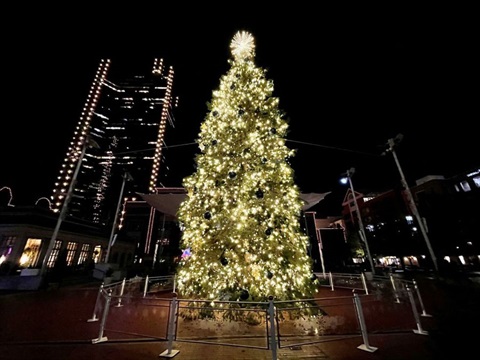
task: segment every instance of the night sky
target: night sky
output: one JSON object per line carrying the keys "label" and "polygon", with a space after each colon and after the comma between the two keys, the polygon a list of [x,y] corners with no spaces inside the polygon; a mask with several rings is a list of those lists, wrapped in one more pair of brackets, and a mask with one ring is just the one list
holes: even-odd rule
{"label": "night sky", "polygon": [[171,146],[165,153],[169,170],[164,179],[164,186],[181,186],[181,179],[193,172],[193,157],[197,149],[194,143],[207,110],[207,103],[219,85],[220,77],[228,71],[229,45],[234,34],[241,29],[251,32],[256,42],[256,64],[268,70],[267,77],[274,81],[274,94],[290,122],[287,146],[298,150],[292,162],[296,182],[302,192],[342,191],[338,182],[340,175],[353,166],[356,170],[353,180],[357,191],[385,190],[399,185],[400,176],[391,154],[380,156],[388,140],[400,133],[405,136],[396,151],[407,179],[412,186],[415,180],[426,175],[443,175],[447,177],[478,167],[478,110],[476,98],[478,83],[478,41],[472,24],[465,18],[469,11],[457,12],[447,9],[396,9],[355,12],[323,12],[307,8],[267,11],[253,15],[240,9],[229,18],[220,10],[207,16],[198,14],[200,10],[189,7],[188,11],[142,10],[120,9],[119,13],[85,14],[81,10],[60,16],[16,13],[3,41],[3,118],[0,125],[0,187],[9,186],[13,191],[13,204],[32,206],[39,197],[49,196],[100,59],[109,58],[128,63],[133,67],[138,63],[150,64],[154,57],[163,58],[166,65],[175,68],[174,95],[179,95],[179,105],[175,114],[175,128],[167,128],[167,145]]}

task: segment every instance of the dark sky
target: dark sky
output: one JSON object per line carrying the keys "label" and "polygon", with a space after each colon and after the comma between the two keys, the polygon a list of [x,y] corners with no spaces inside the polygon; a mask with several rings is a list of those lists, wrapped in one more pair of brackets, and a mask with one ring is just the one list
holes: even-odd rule
{"label": "dark sky", "polygon": [[29,14],[13,13],[12,25],[4,25],[3,62],[3,118],[0,125],[0,187],[10,186],[17,205],[31,205],[40,197],[49,196],[100,59],[105,58],[131,63],[150,62],[153,57],[163,58],[166,64],[175,68],[174,93],[180,97],[175,129],[169,128],[167,158],[170,169],[164,186],[181,186],[181,179],[192,172],[195,146],[177,146],[194,142],[207,111],[206,103],[228,69],[229,47],[233,35],[240,30],[250,31],[256,40],[257,65],[267,69],[267,76],[274,81],[274,94],[280,98],[280,107],[290,120],[289,147],[299,149],[292,162],[295,172],[295,181],[303,192],[338,191],[340,174],[352,167],[356,167],[355,188],[362,191],[391,188],[398,185],[400,177],[392,155],[380,156],[388,139],[401,133],[405,136],[396,151],[409,184],[426,175],[451,176],[478,166],[478,110],[477,104],[478,72],[478,38],[471,22],[467,20],[468,10],[456,11],[449,9],[369,9],[329,12],[302,7],[250,13],[256,9],[218,11],[202,16],[202,7],[175,11],[121,8],[118,12],[95,14],[79,10],[57,15],[53,13],[36,16],[34,9]]}

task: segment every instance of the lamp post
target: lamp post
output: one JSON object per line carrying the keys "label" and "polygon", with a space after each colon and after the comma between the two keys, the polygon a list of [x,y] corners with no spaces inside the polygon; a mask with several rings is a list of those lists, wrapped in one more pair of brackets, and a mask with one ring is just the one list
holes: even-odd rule
{"label": "lamp post", "polygon": [[106,254],[105,259],[105,263],[108,263],[111,249],[114,239],[116,226],[117,224],[118,215],[122,201],[123,194],[125,186],[126,180],[130,181],[134,179],[132,177],[129,172],[125,172],[122,177],[123,177],[120,193],[118,201],[116,210],[114,215],[114,219],[110,236],[109,240]]}
{"label": "lamp post", "polygon": [[40,276],[44,276],[46,272],[47,268],[48,261],[55,244],[59,231],[61,225],[66,216],[68,205],[72,197],[74,186],[76,182],[77,177],[81,167],[83,159],[85,155],[87,147],[92,147],[99,148],[98,144],[94,140],[87,136],[84,141],[81,152],[77,160],[76,167],[71,180],[59,215],[57,221],[56,225],[49,243],[43,260],[42,265],[40,272]]}
{"label": "lamp post", "polygon": [[365,231],[363,224],[362,218],[356,197],[355,191],[353,185],[351,178],[355,172],[355,168],[351,168],[346,171],[346,177],[341,179],[344,184],[348,181],[352,193],[354,204],[357,214],[359,229],[360,236],[365,244],[367,255],[370,265],[372,273],[375,273],[375,269],[372,257],[370,251]]}
{"label": "lamp post", "polygon": [[[397,155],[395,151],[395,146],[399,144],[403,138],[403,134],[399,134],[394,138],[388,140],[387,145],[387,151],[391,152],[396,164],[401,177],[401,181],[406,193],[408,202],[411,210],[416,218],[425,242],[429,251],[436,272],[438,272],[438,266],[436,257],[432,247],[430,243],[429,239],[424,222],[419,213],[411,192],[406,180],[398,159]],[[384,155],[385,153],[381,154]]]}

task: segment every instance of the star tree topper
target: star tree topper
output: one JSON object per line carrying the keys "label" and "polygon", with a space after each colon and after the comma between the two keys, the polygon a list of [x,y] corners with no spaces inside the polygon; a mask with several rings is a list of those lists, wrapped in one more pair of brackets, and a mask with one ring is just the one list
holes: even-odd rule
{"label": "star tree topper", "polygon": [[240,31],[235,34],[233,38],[230,46],[233,57],[238,61],[248,58],[254,55],[255,45],[253,36],[248,32],[244,31]]}

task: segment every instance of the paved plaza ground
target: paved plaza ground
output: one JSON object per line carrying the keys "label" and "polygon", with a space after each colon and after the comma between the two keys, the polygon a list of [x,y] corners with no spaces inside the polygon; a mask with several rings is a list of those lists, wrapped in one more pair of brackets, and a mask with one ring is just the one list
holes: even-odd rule
{"label": "paved plaza ground", "polygon": [[[112,309],[109,315],[109,321],[116,321],[129,328],[128,332],[119,331],[114,322],[109,322],[104,334],[109,341],[94,343],[93,339],[98,339],[100,321],[91,321],[99,291],[100,284],[97,280],[78,284],[64,284],[57,289],[30,291],[4,292],[0,294],[0,316],[2,323],[0,330],[0,360],[94,360],[98,359],[129,360],[169,358],[182,359],[230,359],[234,360],[273,359],[273,350],[216,344],[210,337],[208,343],[201,342],[202,333],[195,338],[188,337],[180,328],[178,335],[179,341],[174,341],[169,349],[169,343],[163,338],[163,329],[166,312],[158,308],[149,307],[135,308],[126,306],[118,310]],[[393,305],[389,298],[388,304],[381,304],[373,293],[371,306],[365,305],[365,316],[369,325],[367,350],[365,350],[365,342],[358,328],[324,336],[317,343],[282,347],[276,351],[277,359],[369,359],[373,360],[418,359],[426,360],[460,358],[474,351],[478,342],[479,306],[479,288],[456,279],[445,281],[424,279],[418,282],[428,316],[421,318],[421,328],[425,333],[419,334],[413,317],[396,310],[399,320],[384,316]],[[344,309],[325,300],[327,312],[343,324],[334,324],[340,328],[356,321],[356,315],[346,303]],[[351,290],[323,287],[318,295],[321,299],[351,296]],[[138,335],[132,336],[140,321],[143,325]],[[222,344],[227,341],[220,336],[218,340]],[[156,331],[162,335],[155,338]],[[252,344],[259,339],[252,339]]]}

